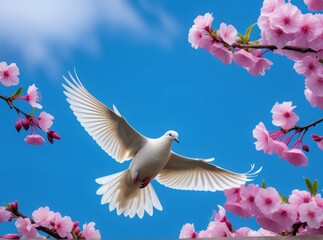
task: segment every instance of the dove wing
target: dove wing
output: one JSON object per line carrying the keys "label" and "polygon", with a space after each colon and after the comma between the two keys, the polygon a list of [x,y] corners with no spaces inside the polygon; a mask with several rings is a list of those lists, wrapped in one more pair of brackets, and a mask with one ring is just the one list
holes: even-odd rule
{"label": "dove wing", "polygon": [[172,152],[170,158],[168,162],[162,171],[157,175],[156,180],[162,184],[168,187],[181,190],[211,191],[223,190],[234,187],[238,187],[248,181],[252,180],[251,178],[256,176],[261,170],[261,168],[257,171],[253,173],[250,172],[254,169],[254,165],[249,172],[241,174],[229,171],[217,166],[208,163],[214,159],[196,159],[184,157]]}
{"label": "dove wing", "polygon": [[69,71],[70,81],[64,76],[67,85],[63,84],[65,89],[64,93],[67,97],[67,100],[70,105],[70,107],[80,123],[101,148],[117,161],[121,163],[132,158],[145,143],[147,139],[130,126],[127,122],[121,115],[114,105],[113,107],[114,111],[111,110],[99,101],[88,92],[81,83],[75,71],[76,80]]}

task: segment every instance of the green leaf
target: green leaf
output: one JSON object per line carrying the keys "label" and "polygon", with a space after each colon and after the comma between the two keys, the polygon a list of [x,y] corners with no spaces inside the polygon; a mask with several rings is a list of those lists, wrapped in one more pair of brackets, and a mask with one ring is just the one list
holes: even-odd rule
{"label": "green leaf", "polygon": [[17,91],[14,92],[12,96],[15,98],[20,96],[22,92],[23,88],[24,87],[20,87]]}
{"label": "green leaf", "polygon": [[311,182],[308,178],[304,177],[304,180],[310,193],[314,192],[313,191],[313,186]]}
{"label": "green leaf", "polygon": [[266,190],[266,183],[264,179],[261,186],[261,188],[265,188]]}
{"label": "green leaf", "polygon": [[313,193],[311,194],[316,195],[317,194],[318,186],[318,180],[315,180],[312,186],[313,188]]}
{"label": "green leaf", "polygon": [[246,42],[249,42],[250,36],[253,29],[256,24],[257,23],[254,23],[248,27],[245,33],[245,37],[244,35]]}
{"label": "green leaf", "polygon": [[30,115],[31,115],[31,116],[35,114],[35,108],[32,108]]}
{"label": "green leaf", "polygon": [[288,203],[288,199],[284,196],[280,194],[279,194],[281,199],[284,203]]}

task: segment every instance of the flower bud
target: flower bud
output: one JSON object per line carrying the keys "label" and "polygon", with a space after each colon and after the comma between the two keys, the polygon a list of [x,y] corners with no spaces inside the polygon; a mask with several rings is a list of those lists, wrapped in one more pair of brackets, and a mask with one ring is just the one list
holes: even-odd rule
{"label": "flower bud", "polygon": [[22,119],[21,121],[22,125],[25,130],[28,130],[30,125],[30,121],[27,119]]}
{"label": "flower bud", "polygon": [[9,203],[9,206],[12,212],[14,212],[18,211],[18,201],[17,200],[11,203]]}
{"label": "flower bud", "polygon": [[18,133],[19,131],[20,133],[20,131],[22,127],[21,122],[20,121],[16,121],[15,126],[15,127]]}
{"label": "flower bud", "polygon": [[79,226],[79,222],[77,221],[73,223],[73,227],[75,228]]}
{"label": "flower bud", "polygon": [[315,134],[313,134],[311,135],[314,141],[316,142],[320,142],[323,138],[323,137],[321,137]]}
{"label": "flower bud", "polygon": [[59,141],[60,137],[57,132],[56,132],[52,130],[48,130],[47,134],[47,138],[50,143],[53,143],[54,139],[58,139]]}
{"label": "flower bud", "polygon": [[304,151],[309,152],[309,147],[308,146],[304,144],[302,148],[303,148]]}
{"label": "flower bud", "polygon": [[77,226],[74,231],[75,235],[78,235],[80,232],[80,228]]}
{"label": "flower bud", "polygon": [[5,234],[7,235],[0,236],[1,239],[20,239],[20,236],[17,234]]}

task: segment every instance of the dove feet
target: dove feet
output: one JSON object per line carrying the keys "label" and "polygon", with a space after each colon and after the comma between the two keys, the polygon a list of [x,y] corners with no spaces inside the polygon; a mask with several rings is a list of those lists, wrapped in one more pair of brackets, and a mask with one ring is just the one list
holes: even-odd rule
{"label": "dove feet", "polygon": [[150,182],[150,178],[146,178],[146,180],[145,178],[140,186],[140,188],[145,188]]}

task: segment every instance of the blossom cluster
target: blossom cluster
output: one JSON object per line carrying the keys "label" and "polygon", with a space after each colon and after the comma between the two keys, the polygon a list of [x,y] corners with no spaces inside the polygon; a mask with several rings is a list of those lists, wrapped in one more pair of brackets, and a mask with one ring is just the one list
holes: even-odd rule
{"label": "blossom cluster", "polygon": [[[245,34],[238,33],[234,26],[221,23],[218,30],[212,29],[213,16],[209,13],[195,18],[194,24],[189,31],[188,40],[194,49],[203,48],[225,64],[229,64],[233,61],[238,65],[243,67],[251,74],[256,76],[265,74],[265,70],[270,68],[273,63],[262,56],[270,50],[286,56],[295,62],[294,67],[297,73],[301,74],[306,78],[305,83],[305,96],[312,106],[323,108],[323,66],[322,62],[323,46],[323,18],[322,14],[303,13],[294,5],[289,0],[286,4],[285,0],[265,0],[261,9],[261,14],[258,19],[257,24],[261,31],[261,38],[250,42],[250,36],[253,25],[248,28]],[[304,1],[313,10],[323,10],[322,1],[316,0],[314,1]]]}
{"label": "blossom cluster", "polygon": [[41,207],[32,213],[32,218],[27,217],[18,212],[18,202],[14,202],[9,204],[5,207],[0,207],[0,223],[8,221],[12,221],[15,217],[16,219],[15,225],[19,234],[7,234],[3,236],[0,236],[0,238],[15,239],[19,239],[20,237],[27,238],[41,238],[46,239],[46,237],[42,235],[38,232],[40,230],[45,232],[54,237],[71,239],[75,238],[82,239],[101,239],[100,231],[95,229],[95,223],[91,222],[82,226],[82,232],[79,226],[79,222],[73,222],[69,216],[63,216],[58,212],[54,212],[49,209],[49,207]]}
{"label": "blossom cluster", "polygon": [[[34,145],[40,145],[45,142],[44,138],[38,133],[38,129],[46,132],[47,138],[50,143],[53,143],[54,139],[60,139],[58,133],[50,129],[51,125],[52,127],[54,117],[50,114],[46,112],[41,112],[39,116],[34,116],[34,108],[42,109],[40,102],[40,94],[37,87],[34,84],[28,87],[27,94],[21,97],[22,91],[22,87],[19,88],[12,96],[8,97],[1,95],[0,94],[0,98],[6,101],[11,109],[15,109],[18,115],[18,119],[15,124],[15,128],[19,133],[22,128],[26,130],[26,131],[30,129],[30,133],[25,139],[26,143]],[[0,81],[3,85],[8,87],[18,85],[19,81],[18,74],[19,76],[19,70],[16,64],[12,62],[9,66],[6,62],[0,62]],[[32,113],[28,114],[24,112],[12,103],[16,100],[24,100],[28,102],[33,108]]]}
{"label": "blossom cluster", "polygon": [[[254,184],[244,185],[238,188],[234,188],[224,191],[227,199],[224,208],[218,205],[219,211],[214,213],[214,218],[209,224],[206,230],[200,231],[199,233],[195,232],[194,225],[190,224],[184,225],[180,234],[180,238],[200,238],[225,237],[269,236],[286,235],[301,236],[323,234],[323,200],[320,194],[316,194],[317,180],[316,184],[309,183],[311,187],[311,191],[294,189],[288,199],[280,195],[275,188],[271,187],[265,188]],[[226,211],[227,210],[241,217],[246,218],[255,217],[257,222],[261,228],[257,231],[244,227],[234,230],[231,223],[227,218]]]}
{"label": "blossom cluster", "polygon": [[[304,152],[309,152],[309,147],[303,143],[303,138],[308,129],[313,126],[322,121],[323,119],[317,121],[304,127],[295,126],[299,120],[299,116],[293,111],[297,106],[292,106],[292,102],[284,102],[282,103],[276,103],[273,107],[271,111],[272,115],[272,124],[281,128],[278,130],[269,132],[263,122],[261,122],[257,125],[253,131],[253,137],[257,139],[256,143],[255,141],[256,150],[263,150],[267,154],[271,154],[275,153],[280,157],[286,160],[290,163],[296,166],[307,166],[308,160]],[[317,142],[320,149],[323,149],[323,137],[313,134],[312,136],[314,141]],[[292,142],[294,137],[296,137],[296,141]],[[289,144],[291,146],[289,149]]]}

